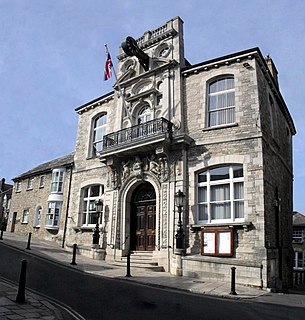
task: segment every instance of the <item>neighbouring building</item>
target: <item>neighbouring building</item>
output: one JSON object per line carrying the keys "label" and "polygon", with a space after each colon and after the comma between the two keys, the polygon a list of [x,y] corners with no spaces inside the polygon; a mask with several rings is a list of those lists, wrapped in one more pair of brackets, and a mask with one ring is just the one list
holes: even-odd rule
{"label": "neighbouring building", "polygon": [[7,226],[8,215],[9,215],[10,204],[12,193],[13,185],[5,183],[5,178],[0,179],[0,230],[5,231]]}
{"label": "neighbouring building", "polygon": [[[172,274],[229,281],[232,267],[236,267],[236,282],[278,290],[287,288],[292,282],[292,162],[292,137],[296,132],[291,116],[279,89],[277,70],[270,56],[264,58],[259,48],[252,48],[192,65],[184,57],[183,21],[177,17],[135,39],[127,37],[120,48],[117,60],[117,80],[114,86],[114,91],[78,107],[79,122],[72,178],[65,180],[64,192],[61,196],[62,205],[59,229],[68,248],[77,243],[82,253],[112,261],[121,261],[129,252],[157,263]],[[17,232],[30,231],[36,220],[30,221],[30,211],[25,215],[26,206],[35,214],[40,207],[43,216],[47,216],[48,208],[55,200],[49,187],[32,208],[23,201],[22,192],[18,193],[18,183],[25,183],[33,174],[24,174],[14,180],[15,184],[11,214],[17,212],[21,221],[16,227]],[[99,245],[92,245],[92,231],[97,222],[100,230]],[[102,215],[96,209],[96,202],[101,198],[103,202]],[[184,201],[180,206],[175,205],[175,197],[178,193]],[[50,237],[49,228],[40,228],[41,235]],[[51,183],[51,172],[63,165],[49,168],[48,187]],[[64,175],[70,177],[68,170]]]}
{"label": "neighbouring building", "polygon": [[304,240],[305,222],[305,216],[298,212],[294,212],[293,215],[293,238],[292,236],[294,255],[294,259],[293,266],[294,270],[297,270],[304,271],[305,244]]}
{"label": "neighbouring building", "polygon": [[13,193],[10,210],[9,227],[9,231],[27,235],[32,232],[34,238],[35,237],[40,239],[53,240],[63,244],[65,233],[68,205],[70,194],[74,152],[68,155],[48,162],[40,165],[24,173],[13,179],[14,183]]}

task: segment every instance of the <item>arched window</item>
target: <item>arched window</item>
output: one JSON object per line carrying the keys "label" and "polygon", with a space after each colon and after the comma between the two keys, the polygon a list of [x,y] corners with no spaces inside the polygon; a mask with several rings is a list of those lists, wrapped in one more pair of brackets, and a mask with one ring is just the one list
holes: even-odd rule
{"label": "arched window", "polygon": [[235,91],[234,76],[219,79],[209,84],[208,91],[208,125],[209,127],[233,123],[235,122]]}
{"label": "arched window", "polygon": [[105,134],[106,130],[107,116],[106,114],[102,114],[94,120],[93,131],[93,144],[94,150],[98,152],[102,150],[103,148],[103,138]]}
{"label": "arched window", "polygon": [[41,216],[42,212],[42,208],[40,207],[39,206],[36,210],[35,214],[34,223],[34,228],[39,228],[40,226]]}
{"label": "arched window", "polygon": [[147,122],[151,120],[152,120],[152,113],[150,108],[149,105],[145,105],[145,106],[141,108],[138,114],[137,120],[138,124],[142,124]]}
{"label": "arched window", "polygon": [[223,222],[234,221],[241,221],[244,217],[244,184],[243,165],[230,165],[228,166],[222,166],[206,170],[197,175],[197,193],[198,213],[197,217],[199,223]]}
{"label": "arched window", "polygon": [[82,194],[81,209],[80,214],[81,212],[81,225],[83,226],[87,226],[94,225],[97,223],[98,215],[96,208],[95,201],[102,197],[103,193],[104,193],[104,189],[102,185],[92,185],[82,189]]}

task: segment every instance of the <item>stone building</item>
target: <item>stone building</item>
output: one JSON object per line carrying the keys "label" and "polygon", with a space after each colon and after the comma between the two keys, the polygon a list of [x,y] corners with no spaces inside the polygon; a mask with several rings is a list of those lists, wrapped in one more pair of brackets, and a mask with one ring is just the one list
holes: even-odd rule
{"label": "stone building", "polygon": [[[82,251],[91,254],[92,230],[98,219],[101,232],[99,253],[109,261],[120,260],[131,250],[135,254],[144,253],[170,273],[195,277],[225,280],[229,278],[231,267],[236,266],[237,282],[278,289],[285,289],[291,281],[292,250],[291,246],[292,178],[292,136],[296,133],[292,118],[280,92],[276,68],[270,56],[264,58],[257,47],[192,65],[184,57],[183,22],[177,17],[137,38],[127,37],[119,51],[114,91],[78,107],[79,122],[69,215],[67,240],[69,244],[78,243]],[[179,209],[174,203],[175,194],[180,190],[185,196],[185,202],[180,210],[181,225],[179,219]],[[95,210],[95,201],[102,197],[104,206],[101,218]]]}
{"label": "stone building", "polygon": [[5,178],[0,179],[0,230],[5,231],[7,226],[7,221],[9,213],[10,205],[11,198],[12,194],[13,185],[5,183]]}
{"label": "stone building", "polygon": [[305,248],[305,241],[304,243],[305,235],[304,233],[305,229],[305,216],[302,214],[298,212],[294,212],[293,215],[293,236],[292,236],[294,255],[294,259],[293,266],[294,270],[303,271],[305,270],[304,268]]}
{"label": "stone building", "polygon": [[13,179],[14,183],[13,192],[10,210],[9,225],[8,231],[26,235],[32,233],[33,237],[46,240],[53,240],[64,245],[65,230],[67,223],[67,214],[69,198],[70,198],[71,180],[74,153],[48,162],[40,165],[24,173]]}
{"label": "stone building", "polygon": [[[184,57],[183,21],[177,17],[135,39],[127,36],[119,50],[114,91],[78,107],[79,122],[72,178],[66,180],[62,200],[60,231],[68,248],[77,243],[81,253],[119,263],[131,251],[133,259],[154,262],[172,274],[229,281],[232,267],[236,267],[236,282],[279,290],[289,287],[292,277],[292,152],[292,136],[296,133],[292,118],[280,92],[276,68],[270,56],[264,58],[258,48],[252,48],[192,65]],[[35,212],[40,208],[46,213],[47,200],[54,201],[49,187],[41,197],[40,203],[29,209]],[[20,206],[22,194],[14,191],[14,211],[24,215],[24,205]],[[100,234],[99,244],[93,243],[92,230],[98,227]],[[15,187],[31,176],[26,174],[15,179]],[[103,200],[103,210],[98,212],[95,205],[98,200]],[[53,234],[41,228],[37,231],[51,238]],[[34,221],[27,221],[28,231],[35,225]],[[183,202],[175,205],[177,194]],[[71,166],[64,175],[70,178]],[[52,169],[48,177],[50,186]],[[34,175],[39,178],[40,172]]]}

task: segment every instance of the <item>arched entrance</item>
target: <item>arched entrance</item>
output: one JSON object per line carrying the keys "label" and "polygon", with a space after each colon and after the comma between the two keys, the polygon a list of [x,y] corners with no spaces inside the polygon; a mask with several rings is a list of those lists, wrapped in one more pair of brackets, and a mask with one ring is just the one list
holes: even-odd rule
{"label": "arched entrance", "polygon": [[153,251],[155,247],[156,216],[156,196],[154,188],[150,183],[146,182],[141,184],[134,190],[131,203],[130,228],[130,246],[131,250],[140,251]]}

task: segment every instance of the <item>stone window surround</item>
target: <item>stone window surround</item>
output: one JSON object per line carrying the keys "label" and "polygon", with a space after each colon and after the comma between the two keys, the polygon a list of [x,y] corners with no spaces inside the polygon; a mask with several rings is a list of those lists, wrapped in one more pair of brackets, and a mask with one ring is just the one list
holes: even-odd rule
{"label": "stone window surround", "polygon": [[[207,160],[205,159],[205,155],[202,155],[202,159],[197,159],[203,162],[196,163],[198,164],[190,169],[190,176],[193,176],[194,178],[190,180],[190,189],[196,190],[197,186],[197,182],[196,178],[198,173],[213,166],[215,167],[218,166],[232,164],[232,163],[237,164],[243,164],[244,174],[244,223],[237,223],[243,225],[251,223],[248,219],[248,215],[249,209],[247,206],[248,201],[247,200],[246,188],[247,186],[247,165],[250,161],[250,155],[240,155],[236,154],[234,155],[214,156]],[[190,192],[190,196],[189,201],[190,205],[197,203],[197,197],[196,192]],[[194,222],[190,221],[190,225],[197,227],[205,225],[202,224],[198,225],[197,222],[197,209]],[[224,223],[214,223],[208,224],[209,226],[218,225],[232,225],[232,222],[226,222]]]}
{"label": "stone window surround", "polygon": [[[199,171],[196,176],[197,190],[197,223],[202,223],[205,225],[213,223],[222,223],[239,222],[243,222],[244,218],[235,218],[234,203],[235,202],[234,195],[234,183],[242,183],[244,188],[244,177],[234,178],[233,175],[233,166],[236,165],[235,163],[232,164],[225,164],[217,166],[209,167],[202,171]],[[212,212],[208,212],[208,221],[203,220],[199,220],[199,206],[198,191],[199,187],[206,187],[208,192],[206,201],[203,203],[209,204],[214,201],[212,201],[208,198],[209,190],[212,186],[220,186],[224,184],[229,186],[229,192],[230,190],[229,200],[223,202],[230,203],[231,219],[216,219],[212,220],[211,213]],[[230,175],[229,179],[221,180],[210,181],[209,179],[203,183],[199,183],[197,179],[199,174],[203,172],[207,171],[207,175],[209,176],[210,170],[220,168],[224,168],[228,166]],[[240,199],[235,200],[239,202],[241,201],[244,202],[244,197]],[[243,164],[237,164],[242,166],[243,168]],[[222,201],[216,201],[220,203]]]}
{"label": "stone window surround", "polygon": [[[86,230],[87,229],[91,231],[92,231],[92,227],[95,226],[95,222],[94,224],[89,224],[88,222],[89,218],[88,215],[90,215],[89,208],[90,202],[90,198],[91,200],[95,200],[100,199],[104,192],[104,188],[103,184],[99,183],[95,183],[97,184],[89,184],[82,187],[80,193],[80,208],[78,222],[79,220],[79,226],[82,230]],[[97,196],[91,197],[88,195],[87,199],[84,196],[84,192],[86,188],[90,188],[93,186],[99,186],[100,188],[99,195]],[[85,217],[86,222],[84,225],[82,222],[84,213],[86,215],[86,219]],[[84,211],[84,202],[86,199],[87,203],[87,204],[85,212]],[[100,215],[100,221],[102,217]]]}
{"label": "stone window surround", "polygon": [[30,177],[29,179],[28,177],[27,184],[27,190],[32,190],[33,188],[34,177]]}
{"label": "stone window surround", "polygon": [[24,224],[28,224],[29,214],[29,208],[26,208],[23,210],[21,223]]}

